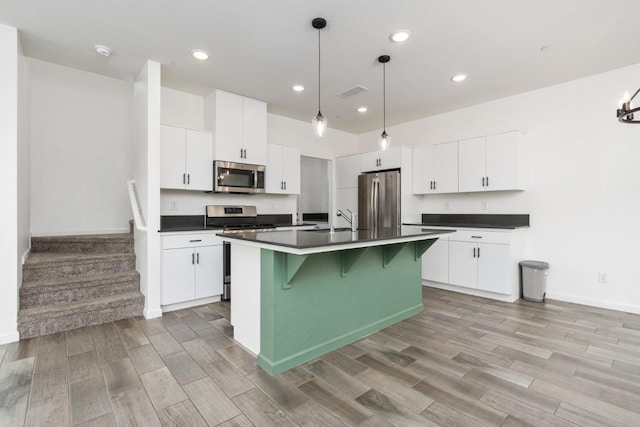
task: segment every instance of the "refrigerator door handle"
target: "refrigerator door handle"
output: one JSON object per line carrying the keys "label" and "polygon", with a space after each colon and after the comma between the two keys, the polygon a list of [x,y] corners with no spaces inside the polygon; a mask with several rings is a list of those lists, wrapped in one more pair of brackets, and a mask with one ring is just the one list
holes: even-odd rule
{"label": "refrigerator door handle", "polygon": [[373,178],[372,187],[372,209],[373,219],[372,224],[374,229],[378,227],[379,217],[380,213],[379,212],[380,207],[379,198],[380,194],[379,183],[379,178]]}

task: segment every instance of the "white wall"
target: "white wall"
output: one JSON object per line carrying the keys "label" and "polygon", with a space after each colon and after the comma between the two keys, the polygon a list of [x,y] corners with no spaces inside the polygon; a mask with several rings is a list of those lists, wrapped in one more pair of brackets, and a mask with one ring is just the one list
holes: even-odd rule
{"label": "white wall", "polygon": [[22,270],[21,266],[30,252],[31,203],[31,159],[30,136],[30,62],[20,52],[18,63],[18,174],[18,255],[21,261],[18,270],[18,283],[21,284],[22,278]]}
{"label": "white wall", "polygon": [[[474,193],[453,195],[423,196],[423,213],[528,213],[532,216],[527,257],[551,263],[547,297],[640,313],[640,288],[637,277],[636,263],[640,256],[640,249],[636,243],[640,238],[640,192],[638,188],[640,181],[640,127],[617,123],[615,116],[617,101],[624,91],[634,91],[640,83],[640,64],[609,72],[388,128],[395,144],[421,146],[519,129],[528,137],[529,173],[529,188],[523,192]],[[359,149],[363,151],[375,150],[378,130],[359,136]],[[597,283],[598,272],[608,273],[608,284]],[[488,201],[488,210],[480,211],[482,201]],[[450,210],[445,211],[445,202],[449,202]]]}
{"label": "white wall", "polygon": [[18,213],[19,139],[19,79],[18,75],[20,56],[18,34],[17,29],[0,24],[0,95],[0,154],[0,198],[3,204],[0,214],[0,223],[5,224],[6,228],[0,241],[0,299],[0,344],[18,340],[17,325],[18,296],[20,260],[19,247]]}
{"label": "white wall", "polygon": [[162,315],[160,304],[161,298],[160,274],[161,266],[161,246],[158,232],[160,220],[160,116],[160,79],[161,75],[159,63],[148,61],[134,81],[134,114],[135,120],[133,154],[133,169],[132,176],[136,183],[139,200],[147,230],[140,230],[136,227],[134,234],[135,240],[136,268],[141,277],[140,291],[145,295],[144,317],[149,318],[158,317]]}
{"label": "white wall", "polygon": [[329,205],[329,198],[328,161],[312,157],[301,156],[301,169],[306,172],[301,176],[301,213],[328,213]]}
{"label": "white wall", "polygon": [[126,182],[132,175],[132,145],[133,87],[131,83],[30,58],[31,78],[31,191],[32,216],[31,229],[34,235],[78,234],[118,232],[126,232],[131,215],[127,200]]}
{"label": "white wall", "polygon": [[164,87],[161,87],[161,122],[167,124],[175,125],[195,129],[204,129],[204,97],[187,93]]}

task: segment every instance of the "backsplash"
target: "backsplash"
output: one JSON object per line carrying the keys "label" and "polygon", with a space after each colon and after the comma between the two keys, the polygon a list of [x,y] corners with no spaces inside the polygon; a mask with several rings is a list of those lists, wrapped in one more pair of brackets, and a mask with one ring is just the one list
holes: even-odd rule
{"label": "backsplash", "polygon": [[291,195],[255,194],[257,195],[210,193],[182,190],[161,190],[161,204],[160,213],[164,216],[169,215],[173,216],[178,215],[205,215],[205,205],[247,205],[256,206],[258,215],[275,214],[291,214],[295,222],[297,207],[297,196]]}

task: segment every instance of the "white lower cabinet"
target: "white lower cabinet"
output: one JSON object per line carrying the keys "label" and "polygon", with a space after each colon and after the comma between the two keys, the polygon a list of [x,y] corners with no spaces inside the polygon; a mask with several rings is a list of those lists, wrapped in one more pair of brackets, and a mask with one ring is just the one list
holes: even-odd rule
{"label": "white lower cabinet", "polygon": [[518,287],[517,260],[516,252],[512,244],[512,231],[493,231],[471,230],[465,229],[452,234],[447,238],[441,238],[423,254],[422,265],[422,279],[463,288],[475,289],[488,292],[516,297]]}
{"label": "white lower cabinet", "polygon": [[430,247],[422,258],[422,277],[424,280],[428,280],[445,283],[448,283],[449,279],[449,237],[439,239]]}
{"label": "white lower cabinet", "polygon": [[223,280],[223,258],[222,240],[212,233],[188,234],[163,236],[162,271],[162,305],[175,304],[202,298],[210,297],[222,294]]}

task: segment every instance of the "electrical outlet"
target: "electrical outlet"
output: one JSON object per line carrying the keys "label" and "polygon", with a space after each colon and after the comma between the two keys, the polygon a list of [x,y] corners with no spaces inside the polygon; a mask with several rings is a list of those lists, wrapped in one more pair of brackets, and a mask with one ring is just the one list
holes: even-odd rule
{"label": "electrical outlet", "polygon": [[608,283],[608,274],[603,272],[599,272],[598,275],[598,282],[601,283]]}
{"label": "electrical outlet", "polygon": [[170,210],[177,210],[177,202],[173,201],[171,201],[170,204]]}
{"label": "electrical outlet", "polygon": [[481,209],[484,210],[488,210],[488,202],[486,201],[482,201],[481,204]]}

